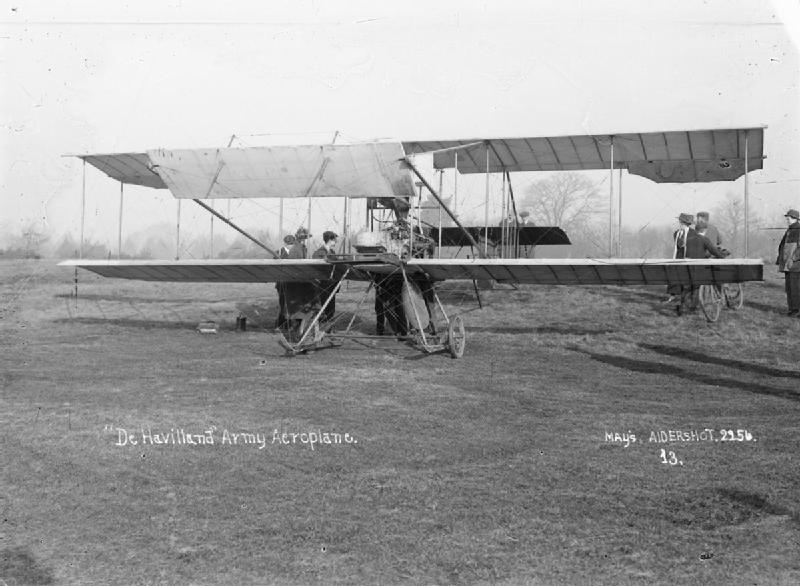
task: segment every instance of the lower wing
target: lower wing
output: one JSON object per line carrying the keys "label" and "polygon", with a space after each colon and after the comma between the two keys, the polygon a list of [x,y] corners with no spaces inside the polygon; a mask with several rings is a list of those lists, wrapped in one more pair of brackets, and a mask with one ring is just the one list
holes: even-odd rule
{"label": "lower wing", "polygon": [[[648,259],[416,259],[402,263],[408,273],[426,273],[433,281],[456,280],[489,280],[522,284],[599,285],[675,284],[696,285],[763,280],[763,261],[750,259],[697,260]],[[339,261],[332,263],[325,260],[273,260],[269,259],[247,260],[222,259],[218,260],[131,260],[119,261],[73,260],[61,262],[60,266],[83,268],[105,277],[157,281],[192,282],[252,282],[303,281],[317,279],[335,279],[343,276],[348,267],[355,269],[347,274],[348,279],[365,280],[370,273],[383,273],[391,266],[394,271],[400,263],[391,265],[377,261],[373,263]]]}

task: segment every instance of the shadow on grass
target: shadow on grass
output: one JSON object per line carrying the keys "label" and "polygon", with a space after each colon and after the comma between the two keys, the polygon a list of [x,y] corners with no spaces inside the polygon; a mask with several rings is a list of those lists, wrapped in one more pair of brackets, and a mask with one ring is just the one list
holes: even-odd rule
{"label": "shadow on grass", "polygon": [[110,318],[77,317],[75,318],[60,318],[52,320],[55,323],[81,324],[104,325],[113,325],[121,327],[132,328],[175,330],[193,330],[197,328],[198,322],[154,320],[146,320],[123,318]]}
{"label": "shadow on grass", "polygon": [[794,523],[800,523],[800,515],[795,511],[769,502],[762,497],[756,494],[734,489],[723,488],[717,491],[722,495],[732,501],[747,507],[757,513],[762,513],[768,515],[788,516]]}
{"label": "shadow on grass", "polygon": [[617,332],[619,330],[608,328],[596,328],[565,325],[563,326],[516,327],[510,326],[471,326],[467,328],[468,332],[480,332],[500,334],[551,334],[574,335],[603,335]]}
{"label": "shadow on grass", "polygon": [[761,375],[780,378],[800,379],[800,372],[781,370],[761,365],[730,359],[707,355],[699,352],[669,346],[646,344],[639,344],[639,347],[650,350],[657,353],[679,358],[687,359],[710,364],[736,368],[745,371]]}
{"label": "shadow on grass", "polygon": [[17,546],[6,548],[0,551],[0,575],[4,584],[46,585],[54,583],[53,571],[49,568],[42,567],[36,560],[27,548]]}
{"label": "shadow on grass", "polygon": [[745,303],[743,309],[751,308],[767,313],[771,313],[779,315],[788,319],[793,319],[785,316],[786,308],[778,306],[765,304],[748,300],[745,297]]}
{"label": "shadow on grass", "polygon": [[[206,303],[223,302],[228,300],[222,299],[215,301],[199,301],[197,297],[191,298],[151,298],[131,296],[122,294],[121,295],[105,294],[91,294],[81,293],[78,297],[79,300],[99,301],[115,301],[129,303],[157,303],[161,304],[166,303],[196,303],[201,302]],[[74,299],[74,294],[57,294],[53,296],[56,298]]]}
{"label": "shadow on grass", "polygon": [[696,384],[723,387],[800,402],[800,393],[785,389],[781,389],[757,383],[731,379],[726,379],[683,369],[670,364],[633,359],[622,356],[596,353],[576,346],[569,346],[568,349],[585,354],[594,360],[622,369],[649,374],[659,374],[684,379]]}
{"label": "shadow on grass", "polygon": [[800,520],[796,512],[786,507],[771,503],[758,494],[735,489],[724,488],[716,489],[705,488],[669,498],[664,503],[664,507],[655,514],[676,526],[699,527],[705,530],[713,530],[723,527],[742,525],[767,516],[787,516],[794,524]]}

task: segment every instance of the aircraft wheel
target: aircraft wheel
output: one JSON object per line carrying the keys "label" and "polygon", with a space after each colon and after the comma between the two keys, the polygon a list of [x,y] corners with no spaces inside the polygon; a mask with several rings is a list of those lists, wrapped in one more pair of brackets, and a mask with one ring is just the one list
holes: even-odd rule
{"label": "aircraft wheel", "polygon": [[448,328],[448,348],[453,358],[459,358],[463,356],[465,348],[466,337],[462,317],[457,315],[450,320]]}
{"label": "aircraft wheel", "polygon": [[713,285],[700,285],[698,293],[699,302],[706,319],[710,322],[716,322],[719,317],[723,302],[722,293],[720,289]]}
{"label": "aircraft wheel", "polygon": [[729,283],[722,286],[726,304],[728,308],[735,310],[741,309],[744,303],[743,286],[741,283]]}

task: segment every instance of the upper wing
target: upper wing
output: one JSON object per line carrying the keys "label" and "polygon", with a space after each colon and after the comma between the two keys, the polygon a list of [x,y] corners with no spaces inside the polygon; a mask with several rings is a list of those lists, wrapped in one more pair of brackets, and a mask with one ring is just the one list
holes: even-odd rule
{"label": "upper wing", "polygon": [[[433,152],[433,164],[436,169],[453,168],[457,165],[459,173],[609,169],[613,164],[613,168],[626,168],[630,173],[640,175],[658,183],[676,183],[722,181],[733,181],[746,172],[763,168],[763,141],[764,127],[587,135],[502,138],[474,138],[463,140],[437,140],[407,141],[402,144],[407,153]],[[489,156],[487,169],[486,150]]]}
{"label": "upper wing", "polygon": [[[528,284],[589,285],[602,284],[630,285],[635,284],[682,284],[693,285],[763,280],[763,264],[761,260],[741,259],[712,260],[590,259],[420,259],[406,262],[408,272],[424,272],[434,280],[490,280]],[[301,281],[339,278],[347,270],[348,262],[329,263],[325,260],[228,260],[134,260],[118,261],[72,260],[61,262],[61,266],[81,267],[106,277],[158,281],[197,282],[252,282]],[[392,265],[378,262],[367,264],[354,262],[362,271],[350,274],[350,278],[366,279],[364,271],[383,272],[397,269]]]}
{"label": "upper wing", "polygon": [[408,267],[426,273],[434,280],[490,280],[528,284],[586,285],[605,284],[626,285],[641,284],[677,284],[694,285],[763,280],[763,264],[762,260],[742,259],[709,260],[635,259],[422,259],[409,261]]}

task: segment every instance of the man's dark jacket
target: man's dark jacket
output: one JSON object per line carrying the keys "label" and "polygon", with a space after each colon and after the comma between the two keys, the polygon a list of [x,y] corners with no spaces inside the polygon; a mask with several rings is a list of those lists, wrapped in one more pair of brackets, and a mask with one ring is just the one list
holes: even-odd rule
{"label": "man's dark jacket", "polygon": [[722,258],[725,256],[720,249],[707,238],[692,228],[689,228],[686,235],[686,243],[678,242],[676,259],[702,259],[708,257],[707,253],[716,258]]}
{"label": "man's dark jacket", "polygon": [[800,221],[796,221],[790,224],[779,245],[778,253],[778,257],[776,261],[781,272],[800,272]]}

